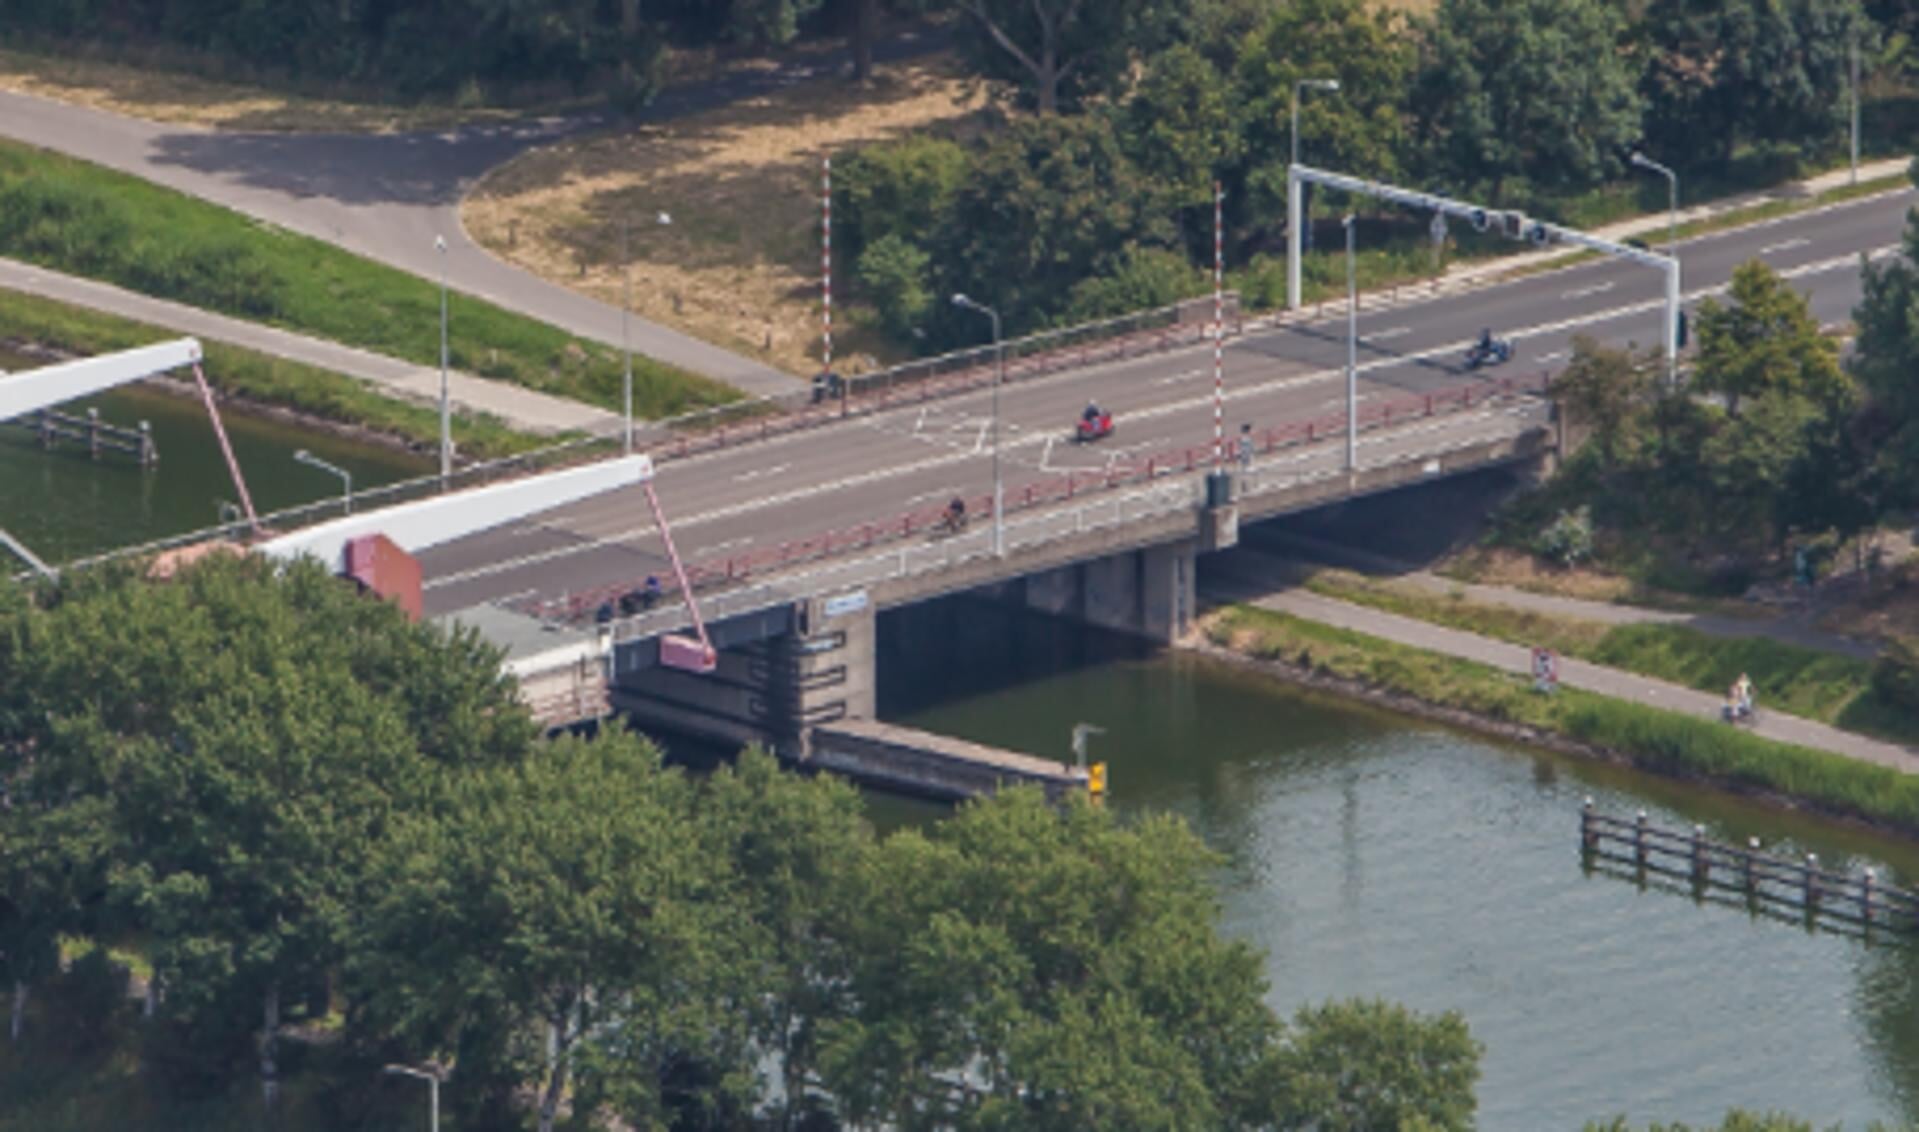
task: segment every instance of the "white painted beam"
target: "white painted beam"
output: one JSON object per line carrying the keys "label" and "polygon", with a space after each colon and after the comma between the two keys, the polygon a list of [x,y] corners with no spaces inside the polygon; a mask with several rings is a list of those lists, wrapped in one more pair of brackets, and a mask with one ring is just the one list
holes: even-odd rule
{"label": "white painted beam", "polygon": [[203,358],[199,340],[186,338],[104,355],[62,363],[0,377],[0,420],[6,420],[171,370],[196,364]]}
{"label": "white painted beam", "polygon": [[654,474],[650,456],[638,454],[509,482],[465,490],[372,511],[363,512],[267,540],[254,549],[277,558],[315,557],[336,571],[343,568],[345,543],[363,535],[382,533],[407,552],[414,552],[598,494],[645,482]]}

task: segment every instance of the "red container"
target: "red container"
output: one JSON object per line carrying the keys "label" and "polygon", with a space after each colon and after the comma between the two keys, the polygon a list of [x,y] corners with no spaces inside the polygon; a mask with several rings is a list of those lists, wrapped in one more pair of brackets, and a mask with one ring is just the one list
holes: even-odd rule
{"label": "red container", "polygon": [[417,622],[423,616],[422,573],[417,560],[381,533],[353,538],[346,546],[346,575],[360,583],[363,588],[398,604],[410,620]]}

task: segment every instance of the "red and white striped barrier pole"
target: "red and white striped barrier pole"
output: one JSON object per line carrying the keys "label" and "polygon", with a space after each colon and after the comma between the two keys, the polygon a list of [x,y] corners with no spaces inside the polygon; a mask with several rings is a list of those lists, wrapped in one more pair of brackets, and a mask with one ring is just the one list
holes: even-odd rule
{"label": "red and white striped barrier pole", "polygon": [[1223,191],[1220,182],[1215,181],[1214,210],[1215,244],[1214,277],[1215,318],[1214,323],[1214,422],[1215,426],[1214,463],[1216,471],[1223,468],[1224,460],[1223,425]]}
{"label": "red and white striped barrier pole", "polygon": [[[832,362],[832,267],[831,244],[831,171],[830,156],[822,158],[822,270],[823,320],[822,373],[830,373]],[[843,409],[845,402],[845,385],[841,382],[841,400]]]}

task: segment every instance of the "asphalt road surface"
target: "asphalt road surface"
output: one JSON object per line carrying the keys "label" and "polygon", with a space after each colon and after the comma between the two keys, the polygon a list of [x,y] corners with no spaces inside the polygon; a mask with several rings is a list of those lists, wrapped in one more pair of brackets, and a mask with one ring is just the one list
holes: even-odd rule
{"label": "asphalt road surface", "polygon": [[[957,494],[977,499],[992,491],[991,390],[983,390],[663,464],[656,485],[685,561],[710,562],[937,506]],[[1562,366],[1577,332],[1617,345],[1661,341],[1664,275],[1633,264],[1608,260],[1359,315],[1360,406],[1461,386],[1486,375],[1535,377]],[[1069,470],[1099,470],[1111,461],[1212,443],[1212,349],[1207,344],[1001,387],[1001,458],[1006,497],[1015,501],[1027,486],[1055,482]],[[422,556],[430,614],[511,598],[555,596],[669,573],[642,495],[637,490],[610,493],[432,549]],[[1859,255],[1893,249],[1916,194],[1906,190],[1681,243],[1687,307],[1725,286],[1735,266],[1755,257],[1788,274],[1824,323],[1846,320],[1859,295]],[[1260,430],[1343,411],[1345,316],[1329,309],[1327,318],[1245,335],[1225,350],[1228,438],[1243,421]],[[1516,342],[1515,357],[1504,366],[1468,374],[1461,355],[1483,325]],[[1074,420],[1090,399],[1114,412],[1116,434],[1088,447],[1067,440]],[[1511,427],[1496,414],[1470,417],[1489,429]]]}
{"label": "asphalt road surface", "polygon": [[[613,126],[615,120],[599,115],[475,125],[439,132],[334,135],[214,130],[142,120],[27,95],[0,92],[0,135],[120,170],[324,241],[418,275],[436,279],[443,269],[451,287],[605,344],[621,342],[620,311],[498,260],[468,238],[459,221],[459,200],[483,173],[528,149],[578,132]],[[789,394],[798,382],[790,375],[666,327],[636,318],[630,324],[635,352],[722,381],[755,395]],[[637,120],[660,121],[836,73],[845,60],[838,53],[664,92]],[[924,52],[940,41],[909,35],[884,43],[876,53],[883,62]],[[445,255],[435,251],[436,235],[446,239]]]}

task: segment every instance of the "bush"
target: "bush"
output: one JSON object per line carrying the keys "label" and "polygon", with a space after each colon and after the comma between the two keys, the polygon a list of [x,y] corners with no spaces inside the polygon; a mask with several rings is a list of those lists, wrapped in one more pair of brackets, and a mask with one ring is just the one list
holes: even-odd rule
{"label": "bush", "polygon": [[51,1045],[65,1057],[84,1058],[99,1052],[112,1044],[114,1022],[126,1005],[129,982],[128,972],[101,947],[94,947],[75,958],[66,971],[48,982],[44,990]]}
{"label": "bush", "polygon": [[1590,506],[1582,505],[1571,511],[1562,510],[1554,521],[1538,533],[1533,542],[1534,552],[1569,568],[1591,557],[1593,549],[1593,527]]}
{"label": "bush", "polygon": [[867,247],[858,262],[858,276],[862,291],[876,309],[885,332],[897,340],[906,341],[920,325],[933,300],[928,277],[930,258],[924,250],[900,236],[890,233]]}
{"label": "bush", "polygon": [[1072,325],[1166,306],[1208,291],[1208,278],[1178,253],[1167,249],[1129,244],[1122,252],[1113,271],[1086,279],[1074,286],[1063,321]]}
{"label": "bush", "polygon": [[841,164],[835,172],[835,189],[841,201],[835,235],[848,263],[861,262],[865,250],[890,236],[909,243],[923,239],[935,228],[970,166],[966,149],[946,138],[921,136],[863,149]]}
{"label": "bush", "polygon": [[1871,677],[1873,691],[1882,702],[1904,712],[1919,715],[1919,641],[1902,637],[1889,641],[1874,665]]}

